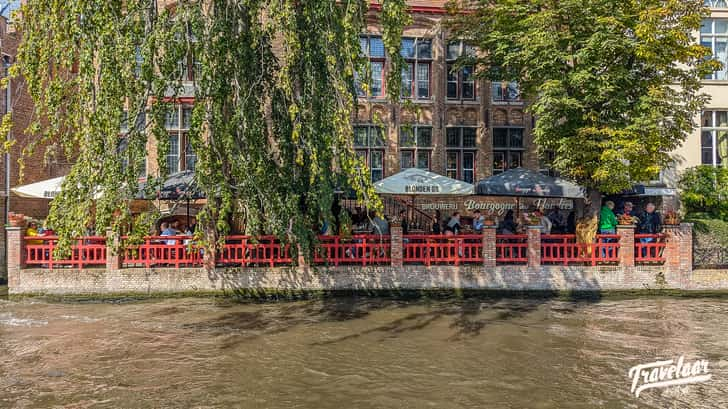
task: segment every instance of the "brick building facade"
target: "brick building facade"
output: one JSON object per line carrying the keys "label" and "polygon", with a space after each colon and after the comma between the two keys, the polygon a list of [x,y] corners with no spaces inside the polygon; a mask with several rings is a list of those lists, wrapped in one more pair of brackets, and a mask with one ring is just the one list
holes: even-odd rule
{"label": "brick building facade", "polygon": [[[34,199],[22,198],[10,192],[12,188],[22,184],[27,184],[65,175],[69,171],[70,164],[64,159],[58,158],[48,161],[44,160],[45,147],[40,146],[32,156],[26,157],[23,178],[20,179],[18,159],[21,157],[23,149],[32,138],[24,133],[33,116],[33,103],[22,80],[13,79],[6,89],[0,90],[3,94],[0,100],[0,113],[12,112],[13,125],[9,138],[16,141],[7,155],[0,155],[0,215],[3,219],[3,227],[7,222],[7,212],[13,212],[22,213],[34,218],[43,219],[47,216],[49,201],[44,199]],[[6,18],[0,16],[0,52],[2,56],[2,77],[8,75],[7,70],[14,62],[20,40],[20,33],[16,32]],[[6,256],[6,238],[4,227],[0,228],[0,277],[5,276]]]}

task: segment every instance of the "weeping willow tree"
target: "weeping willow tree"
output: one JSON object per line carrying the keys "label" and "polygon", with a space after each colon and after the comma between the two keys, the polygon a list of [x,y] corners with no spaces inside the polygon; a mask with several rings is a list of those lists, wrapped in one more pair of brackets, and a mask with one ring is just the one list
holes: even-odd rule
{"label": "weeping willow tree", "polygon": [[[368,71],[357,37],[366,29],[367,0],[183,0],[172,3],[154,0],[30,0],[22,7],[19,28],[23,37],[13,75],[24,77],[35,105],[34,120],[26,133],[35,136],[26,153],[43,146],[58,149],[75,161],[59,196],[52,201],[49,222],[59,234],[61,248],[92,225],[99,234],[109,227],[119,231],[132,226],[139,231],[148,231],[149,213],[133,216],[129,204],[139,194],[138,176],[144,168],[148,147],[155,147],[159,174],[150,176],[147,185],[152,191],[168,174],[166,158],[171,146],[164,124],[165,115],[185,91],[180,75],[180,61],[194,61],[194,105],[188,138],[197,156],[195,182],[208,199],[197,219],[206,243],[211,246],[230,231],[233,218],[243,219],[247,234],[271,233],[309,253],[317,226],[331,218],[336,189],[350,187],[361,201],[372,207],[379,206],[364,164],[353,151],[351,119],[356,108],[355,73]],[[385,0],[380,15],[388,54],[398,56],[402,27],[408,19],[404,0]],[[399,100],[399,75],[388,76],[392,100]],[[398,74],[400,59],[393,58],[391,71]]]}

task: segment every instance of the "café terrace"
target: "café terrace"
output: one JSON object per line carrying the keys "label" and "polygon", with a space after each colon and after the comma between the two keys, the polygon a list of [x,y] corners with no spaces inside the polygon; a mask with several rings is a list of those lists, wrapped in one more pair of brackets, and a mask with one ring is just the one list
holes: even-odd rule
{"label": "caf\u00e9 terrace", "polygon": [[[517,217],[530,208],[574,210],[574,203],[582,203],[584,189],[568,181],[519,168],[480,181],[476,186],[420,169],[408,169],[375,183],[375,189],[382,196],[391,225],[389,234],[374,234],[364,226],[354,226],[354,234],[343,236],[321,235],[313,258],[307,262],[318,266],[430,265],[520,265],[534,267],[544,265],[581,266],[614,265],[622,266],[647,265],[662,265],[679,246],[671,231],[681,227],[668,225],[663,233],[648,236],[637,234],[633,225],[619,226],[617,234],[596,236],[589,242],[578,240],[576,234],[552,234],[543,232],[536,219],[521,218],[521,228],[513,234],[501,234],[497,229],[497,224],[507,210],[516,210]],[[21,228],[8,228],[9,246],[18,247],[17,267],[43,269],[76,268],[80,269],[97,268],[117,269],[130,268],[156,268],[288,266],[306,262],[302,259],[294,260],[289,245],[272,236],[254,237],[242,235],[229,235],[214,254],[207,254],[188,236],[148,236],[141,242],[130,243],[128,237],[79,237],[68,258],[56,259],[53,252],[58,238],[50,236],[25,236]],[[429,229],[433,220],[432,210],[448,210],[447,215],[460,208],[464,217],[462,232],[454,235],[434,235]],[[191,175],[178,175],[162,188],[187,196],[187,216],[189,221],[190,201],[193,184]],[[485,228],[479,232],[474,231],[467,220],[476,209],[485,215]],[[36,188],[45,197],[52,188],[31,185],[15,189],[16,193],[28,195]],[[398,216],[401,210],[406,210],[410,228],[408,234],[404,234]],[[113,249],[115,243],[123,243],[121,253]],[[53,179],[55,189],[59,189],[60,181]]]}

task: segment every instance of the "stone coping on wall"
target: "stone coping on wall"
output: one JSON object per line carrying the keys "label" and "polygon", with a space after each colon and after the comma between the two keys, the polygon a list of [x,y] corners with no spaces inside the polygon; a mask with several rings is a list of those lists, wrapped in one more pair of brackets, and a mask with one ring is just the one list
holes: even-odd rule
{"label": "stone coping on wall", "polygon": [[632,267],[610,266],[541,266],[537,267],[513,266],[484,267],[477,265],[452,266],[448,265],[430,266],[409,265],[402,267],[380,266],[363,266],[303,268],[282,267],[278,268],[220,268],[210,271],[200,268],[129,268],[117,270],[93,269],[24,269],[15,277],[11,277],[10,294],[52,294],[56,295],[133,293],[146,294],[185,293],[206,293],[222,291],[255,290],[307,291],[368,290],[426,290],[430,289],[497,290],[529,291],[534,290],[595,291],[662,289],[728,289],[728,271],[686,273],[667,266],[638,266]]}

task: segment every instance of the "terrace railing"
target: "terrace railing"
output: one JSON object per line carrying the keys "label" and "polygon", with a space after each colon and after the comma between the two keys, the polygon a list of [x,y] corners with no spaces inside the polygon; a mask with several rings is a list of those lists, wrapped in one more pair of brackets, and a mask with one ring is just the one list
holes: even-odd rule
{"label": "terrace railing", "polygon": [[403,238],[403,263],[409,263],[429,265],[434,264],[452,264],[457,265],[469,263],[483,263],[483,252],[482,235],[455,235],[451,236],[439,235],[405,235]]}
{"label": "terrace railing", "polygon": [[[356,265],[400,265],[405,264],[446,265],[481,264],[485,266],[506,265],[590,265],[623,263],[626,267],[637,264],[663,264],[670,260],[673,267],[684,253],[688,239],[682,239],[678,234],[641,235],[623,231],[619,234],[597,235],[594,243],[577,243],[575,235],[538,235],[526,234],[498,235],[492,229],[481,234],[451,235],[387,235],[320,236],[311,264],[325,266]],[[13,242],[22,244],[19,252],[21,265],[39,268],[75,268],[104,267],[112,269],[128,267],[161,268],[202,267],[207,260],[217,266],[258,267],[289,266],[295,264],[291,247],[275,237],[228,236],[224,244],[207,258],[204,249],[189,236],[149,236],[135,243],[131,237],[119,237],[121,245],[119,251],[103,237],[81,237],[71,246],[70,255],[62,259],[56,259],[57,237],[34,236],[24,237],[18,234]],[[540,245],[540,260],[537,251]]]}
{"label": "terrace railing", "polygon": [[528,236],[524,234],[499,235],[496,236],[496,264],[526,264],[528,261]]}
{"label": "terrace railing", "polygon": [[666,246],[666,236],[663,234],[635,234],[635,262],[643,264],[654,263],[660,264],[665,262],[664,250]]}
{"label": "terrace railing", "polygon": [[24,237],[25,243],[25,265],[34,266],[51,269],[59,267],[73,267],[82,269],[86,267],[97,266],[105,266],[106,262],[106,254],[107,250],[105,237],[86,237],[80,238],[71,246],[70,257],[59,259],[55,257],[54,252],[57,246],[58,237],[52,236],[28,236]]}
{"label": "terrace railing", "polygon": [[575,235],[566,234],[568,235],[542,235],[541,252],[541,260],[542,264],[561,264],[565,265],[574,264],[589,264],[593,265],[609,263],[619,263],[619,258],[620,245],[619,240],[620,236],[616,234],[601,234],[596,236],[596,242],[590,243],[577,243]]}

